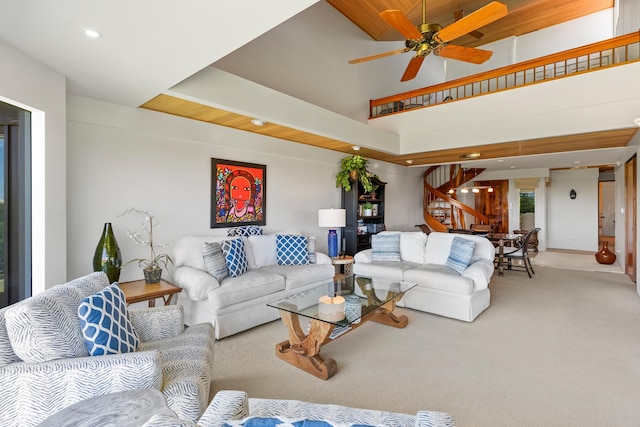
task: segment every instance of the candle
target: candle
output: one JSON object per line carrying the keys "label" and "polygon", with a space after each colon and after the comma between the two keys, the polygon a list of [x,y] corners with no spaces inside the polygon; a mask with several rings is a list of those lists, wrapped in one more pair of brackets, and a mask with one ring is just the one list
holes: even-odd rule
{"label": "candle", "polygon": [[344,319],[345,315],[344,306],[345,301],[344,297],[340,296],[323,296],[319,298],[318,309],[318,316],[321,320],[330,321],[336,322]]}

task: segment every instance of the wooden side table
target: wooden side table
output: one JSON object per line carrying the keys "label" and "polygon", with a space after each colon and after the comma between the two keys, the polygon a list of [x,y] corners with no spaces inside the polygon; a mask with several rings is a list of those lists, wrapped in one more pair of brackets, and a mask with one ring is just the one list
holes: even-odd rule
{"label": "wooden side table", "polygon": [[147,284],[143,278],[139,280],[119,283],[120,288],[124,292],[127,304],[130,304],[144,301],[148,301],[149,307],[154,307],[156,298],[162,298],[165,305],[170,305],[174,295],[182,291],[181,288],[169,282],[162,279],[157,283]]}
{"label": "wooden side table", "polygon": [[332,264],[335,266],[342,266],[342,272],[334,276],[334,280],[339,280],[353,275],[352,268],[354,261],[353,256],[345,255],[342,257],[331,258]]}

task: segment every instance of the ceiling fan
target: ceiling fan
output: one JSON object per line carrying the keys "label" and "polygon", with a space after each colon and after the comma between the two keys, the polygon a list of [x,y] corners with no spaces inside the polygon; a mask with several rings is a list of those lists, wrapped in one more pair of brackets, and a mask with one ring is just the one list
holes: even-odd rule
{"label": "ceiling fan", "polygon": [[493,52],[485,50],[455,45],[448,43],[466,34],[472,33],[477,29],[508,15],[507,6],[499,2],[494,1],[472,13],[464,17],[460,16],[455,22],[444,28],[438,24],[426,22],[426,0],[422,0],[422,24],[416,27],[400,10],[383,10],[379,15],[405,37],[405,48],[351,60],[349,64],[354,64],[412,51],[416,52],[414,56],[410,61],[401,79],[403,82],[415,78],[425,57],[431,53],[447,58],[478,64],[485,62],[490,58]]}

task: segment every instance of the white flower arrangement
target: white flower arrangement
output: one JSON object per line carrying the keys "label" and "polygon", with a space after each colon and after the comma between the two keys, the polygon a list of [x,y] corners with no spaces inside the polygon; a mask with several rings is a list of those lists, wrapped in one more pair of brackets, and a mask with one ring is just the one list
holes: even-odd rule
{"label": "white flower arrangement", "polygon": [[173,261],[169,255],[164,253],[160,254],[156,254],[156,248],[166,248],[170,246],[169,244],[154,243],[153,237],[154,227],[157,228],[160,224],[153,215],[146,211],[133,208],[129,208],[119,215],[118,217],[134,214],[143,215],[144,219],[142,223],[143,233],[133,231],[127,227],[127,236],[133,240],[136,244],[148,247],[150,251],[150,258],[139,258],[128,261],[126,264],[137,261],[139,266],[145,270],[151,270],[164,267],[166,269],[169,264],[173,264]]}

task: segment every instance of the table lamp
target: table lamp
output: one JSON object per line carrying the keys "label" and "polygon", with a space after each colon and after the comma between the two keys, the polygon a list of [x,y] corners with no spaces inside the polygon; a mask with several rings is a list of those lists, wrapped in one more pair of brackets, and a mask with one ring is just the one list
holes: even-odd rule
{"label": "table lamp", "polygon": [[339,227],[344,227],[346,224],[346,209],[319,209],[318,214],[318,226],[320,227],[329,228],[328,239],[328,255],[332,258],[336,258],[339,252],[337,231],[335,230]]}

